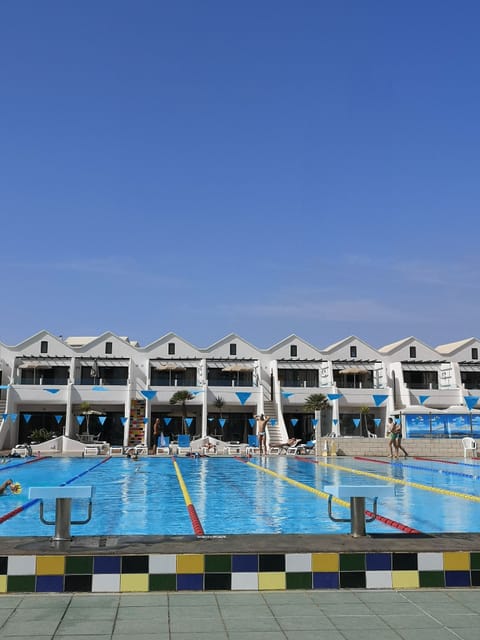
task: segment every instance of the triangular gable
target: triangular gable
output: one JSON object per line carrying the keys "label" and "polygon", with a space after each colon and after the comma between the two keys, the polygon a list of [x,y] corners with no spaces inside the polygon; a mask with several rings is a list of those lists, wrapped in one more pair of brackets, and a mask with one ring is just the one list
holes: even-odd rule
{"label": "triangular gable", "polygon": [[[330,360],[336,360],[375,361],[379,361],[380,359],[378,351],[370,345],[356,336],[351,336],[330,346],[323,351],[326,357]],[[350,356],[350,349],[353,345],[358,349],[355,357]]]}
{"label": "triangular gable", "polygon": [[[246,340],[236,334],[231,333],[208,347],[201,350],[205,355],[207,357],[230,358],[258,358],[259,354],[259,350]],[[230,344],[236,344],[236,355],[230,355]]]}
{"label": "triangular gable", "polygon": [[387,356],[390,360],[398,362],[412,360],[410,353],[410,347],[416,347],[416,355],[414,360],[419,361],[441,361],[440,355],[434,348],[427,345],[421,341],[414,337],[410,337],[396,343],[396,346],[390,345],[379,350],[383,356]]}
{"label": "triangular gable", "polygon": [[88,354],[88,356],[97,357],[107,357],[111,354],[106,354],[105,345],[106,342],[112,342],[112,357],[123,357],[127,358],[131,357],[132,352],[137,352],[138,350],[134,345],[122,338],[112,332],[106,332],[92,339],[90,342],[86,343],[81,347],[74,349],[77,354]]}
{"label": "triangular gable", "polygon": [[[202,357],[201,351],[197,347],[170,331],[169,333],[160,338],[141,350],[141,351],[146,353],[151,358],[164,358],[168,359],[185,358],[198,358]],[[168,354],[168,346],[171,342],[175,345],[175,354]]]}
{"label": "triangular gable", "polygon": [[[323,354],[321,350],[315,347],[295,334],[292,334],[265,351],[267,353],[271,355],[272,359],[289,359],[293,357],[300,360],[306,360],[310,359],[315,360],[323,360]],[[297,355],[292,357],[290,348],[293,344],[297,347]]]}
{"label": "triangular gable", "polygon": [[437,351],[446,357],[457,362],[463,362],[472,361],[472,349],[477,348],[477,354],[480,353],[480,340],[476,338],[470,338],[468,339],[453,343],[442,345],[436,348]]}
{"label": "triangular gable", "polygon": [[381,347],[378,349],[379,353],[385,354],[389,354],[390,352],[394,352],[399,348],[404,345],[409,344],[411,340],[415,340],[414,339],[413,337],[408,337]]}
{"label": "triangular gable", "polygon": [[59,337],[45,330],[44,329],[26,340],[12,347],[7,347],[13,353],[19,353],[25,355],[41,356],[40,347],[41,342],[46,340],[49,344],[48,347],[48,355],[58,355],[56,356],[67,355],[69,356],[74,354],[74,350]]}
{"label": "triangular gable", "polygon": [[452,355],[461,350],[465,348],[474,346],[478,346],[479,342],[477,338],[472,338],[474,337],[450,343],[439,345],[435,348],[437,352],[446,355]]}

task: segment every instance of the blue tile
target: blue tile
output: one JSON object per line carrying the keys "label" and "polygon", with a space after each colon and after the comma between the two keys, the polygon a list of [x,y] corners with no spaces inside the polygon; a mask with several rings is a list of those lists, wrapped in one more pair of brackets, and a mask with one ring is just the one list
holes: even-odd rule
{"label": "blue tile", "polygon": [[119,574],[121,566],[121,557],[119,556],[116,557],[112,556],[95,556],[94,559],[94,563],[93,572],[97,574]]}
{"label": "blue tile", "polygon": [[177,574],[177,591],[187,590],[190,591],[203,591],[203,586],[204,574]]}
{"label": "blue tile", "polygon": [[258,555],[254,554],[250,555],[232,555],[232,572],[258,572]]}
{"label": "blue tile", "polygon": [[36,583],[36,592],[64,592],[63,579],[63,575],[59,575],[51,576],[46,575],[42,576],[37,576]]}
{"label": "blue tile", "polygon": [[445,571],[445,587],[470,587],[470,571]]}
{"label": "blue tile", "polygon": [[339,576],[338,572],[313,572],[313,589],[339,589]]}
{"label": "blue tile", "polygon": [[391,570],[392,561],[391,560],[391,553],[366,553],[366,569],[369,571],[380,571]]}

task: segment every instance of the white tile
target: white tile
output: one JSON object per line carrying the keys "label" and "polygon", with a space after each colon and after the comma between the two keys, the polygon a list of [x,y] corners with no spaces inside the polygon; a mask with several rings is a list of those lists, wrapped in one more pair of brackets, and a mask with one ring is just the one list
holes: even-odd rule
{"label": "white tile", "polygon": [[120,592],[120,574],[94,574],[92,582],[92,592]]}
{"label": "white tile", "polygon": [[366,571],[366,585],[367,589],[381,589],[383,588],[388,589],[392,589],[392,575],[391,571]]}
{"label": "white tile", "polygon": [[312,558],[311,554],[286,554],[286,572],[312,572]]}
{"label": "white tile", "polygon": [[8,565],[7,574],[11,576],[14,575],[36,575],[36,556],[8,556]]}
{"label": "white tile", "polygon": [[443,553],[418,553],[417,557],[418,559],[418,571],[435,570],[443,570]]}
{"label": "white tile", "polygon": [[258,591],[258,573],[240,573],[232,573],[232,579],[231,590],[251,590]]}
{"label": "white tile", "polygon": [[149,574],[176,574],[176,554],[151,554],[149,558]]}

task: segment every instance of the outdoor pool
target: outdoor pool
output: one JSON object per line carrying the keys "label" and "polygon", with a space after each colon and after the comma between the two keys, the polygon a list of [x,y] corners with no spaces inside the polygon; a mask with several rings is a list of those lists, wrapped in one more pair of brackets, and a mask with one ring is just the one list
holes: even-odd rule
{"label": "outdoor pool", "polygon": [[[255,534],[333,534],[350,532],[350,524],[331,521],[328,516],[327,497],[323,490],[325,485],[352,484],[391,484],[394,488],[394,496],[378,500],[379,519],[367,525],[367,533],[398,533],[412,530],[424,533],[480,533],[480,463],[473,460],[432,461],[415,458],[393,462],[383,459],[351,458],[344,457],[312,459],[289,456],[272,456],[265,458],[165,458],[143,457],[136,461],[123,458],[75,458],[11,459],[0,466],[0,483],[10,477],[21,484],[23,489],[17,496],[7,491],[0,498],[0,536],[52,536],[55,528],[40,523],[38,501],[29,500],[28,491],[31,486],[95,486],[92,521],[84,526],[72,526],[72,535],[155,535],[184,536],[196,535],[194,516],[204,535]],[[72,519],[84,519],[87,509],[85,501],[73,502]],[[346,504],[337,501],[333,505],[334,516],[346,518],[350,515]],[[54,501],[46,501],[45,516],[54,520]],[[371,503],[367,499],[366,508],[371,510]]]}

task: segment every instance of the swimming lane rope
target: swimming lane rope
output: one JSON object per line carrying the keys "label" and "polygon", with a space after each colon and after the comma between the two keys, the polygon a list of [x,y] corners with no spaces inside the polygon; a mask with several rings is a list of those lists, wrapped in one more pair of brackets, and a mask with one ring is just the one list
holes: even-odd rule
{"label": "swimming lane rope", "polygon": [[[265,473],[315,495],[328,500],[330,494],[322,491],[266,468],[241,458],[236,458],[237,460]],[[364,511],[369,518],[375,516],[375,519],[396,529],[398,529],[406,533],[416,534],[420,534],[420,531],[409,526],[380,515],[367,510]],[[350,503],[341,499],[332,496],[332,500],[336,503],[349,509],[350,509]],[[305,462],[314,462],[309,460],[305,460]]]}
{"label": "swimming lane rope", "polygon": [[173,456],[172,460],[177,477],[184,499],[191,521],[195,534],[201,536],[205,535],[204,530],[190,497],[185,483],[177,462]]}
{"label": "swimming lane rope", "polygon": [[[402,468],[413,469],[426,472],[439,473],[444,475],[448,475],[466,478],[476,480],[480,479],[480,476],[474,475],[467,473],[427,467],[423,467],[419,465],[397,461],[390,464],[397,465],[401,465]],[[355,456],[354,459],[376,463],[385,464],[389,464],[388,462],[359,456]],[[414,458],[420,460],[429,460],[424,458]]]}
{"label": "swimming lane rope", "polygon": [[325,463],[318,461],[308,461],[326,468],[330,468],[363,476],[381,480],[384,481],[420,489],[426,491],[460,498],[474,502],[480,502],[480,496],[462,493],[421,484],[421,483],[412,482],[392,477],[365,471],[362,471],[329,463]]}
{"label": "swimming lane rope", "polygon": [[[0,524],[10,519],[16,515],[26,510],[39,502],[39,498],[30,500],[18,507],[0,517]],[[75,476],[71,479],[58,486],[64,486],[70,484],[75,480],[90,472],[96,468],[100,465],[106,462],[111,459],[111,456],[105,458],[100,462],[96,464],[92,467]],[[29,461],[32,462],[47,458],[38,458],[40,459]]]}

